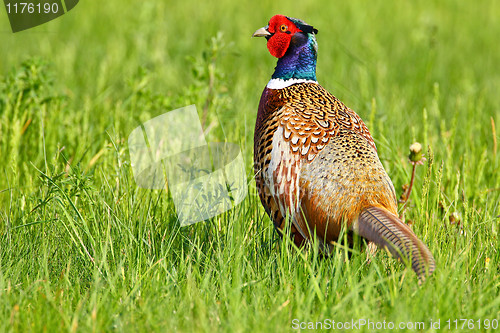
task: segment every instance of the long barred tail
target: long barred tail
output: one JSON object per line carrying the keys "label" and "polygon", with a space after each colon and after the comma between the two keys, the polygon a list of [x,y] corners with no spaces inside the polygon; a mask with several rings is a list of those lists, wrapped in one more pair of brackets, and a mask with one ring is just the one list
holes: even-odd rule
{"label": "long barred tail", "polygon": [[425,245],[416,236],[411,229],[396,216],[383,208],[379,207],[370,207],[363,210],[359,216],[357,222],[353,226],[353,230],[361,236],[383,248],[387,249],[396,257],[400,259],[406,259],[411,262],[411,266],[422,283],[435,269],[435,262],[433,256]]}

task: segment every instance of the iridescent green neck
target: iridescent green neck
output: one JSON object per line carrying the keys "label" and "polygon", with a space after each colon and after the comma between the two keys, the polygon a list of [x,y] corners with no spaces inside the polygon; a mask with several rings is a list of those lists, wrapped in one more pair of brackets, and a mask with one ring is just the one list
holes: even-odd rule
{"label": "iridescent green neck", "polygon": [[284,80],[293,79],[301,79],[317,81],[316,76],[317,48],[316,40],[313,33],[304,34],[300,32],[293,35],[291,41],[289,48],[283,57],[278,59],[274,74],[272,76],[273,79],[280,79]]}

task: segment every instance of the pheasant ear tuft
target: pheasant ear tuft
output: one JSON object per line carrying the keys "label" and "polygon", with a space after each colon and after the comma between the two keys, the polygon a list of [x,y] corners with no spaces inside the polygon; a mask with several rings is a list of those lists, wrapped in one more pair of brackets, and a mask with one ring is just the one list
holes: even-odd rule
{"label": "pheasant ear tuft", "polygon": [[[306,27],[310,28],[311,31],[306,31],[304,32],[310,33],[314,33],[316,36],[318,33],[318,29],[317,29],[314,27],[309,25]],[[304,31],[303,29],[302,31]]]}
{"label": "pheasant ear tuft", "polygon": [[310,25],[304,24],[306,25],[297,25],[303,32],[308,33],[314,33],[315,35],[318,34],[318,30],[312,26]]}
{"label": "pheasant ear tuft", "polygon": [[312,26],[303,21],[302,20],[290,17],[286,17],[291,21],[301,30],[306,33],[309,33],[318,34],[318,30]]}
{"label": "pheasant ear tuft", "polygon": [[314,33],[316,35],[318,34],[318,30],[312,26],[308,25],[301,27],[301,30],[307,33]]}

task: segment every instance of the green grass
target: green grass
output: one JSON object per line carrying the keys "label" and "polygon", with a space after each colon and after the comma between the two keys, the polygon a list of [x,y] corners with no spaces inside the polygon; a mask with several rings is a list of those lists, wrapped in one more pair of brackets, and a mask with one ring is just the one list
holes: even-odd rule
{"label": "green grass", "polygon": [[[475,331],[495,331],[477,327],[477,319],[500,320],[499,179],[500,88],[499,2],[421,1],[417,2],[359,1],[266,3],[225,1],[209,2],[182,1],[169,3],[158,1],[112,1],[82,1],[63,18],[18,34],[10,33],[6,14],[0,13],[0,318],[0,331],[177,331],[276,332],[293,330],[291,320],[309,321],[365,319],[375,322],[425,322],[425,327],[414,331],[432,331],[428,322],[441,319],[441,331],[448,331],[446,319],[475,319]],[[357,250],[345,261],[345,249],[339,246],[334,257],[319,259],[317,247],[299,251],[286,242],[280,242],[257,197],[252,175],[253,128],[260,94],[276,65],[262,41],[249,36],[278,12],[303,19],[319,28],[318,79],[324,86],[362,116],[376,140],[380,156],[399,194],[412,173],[407,158],[409,144],[419,140],[426,148],[427,163],[419,168],[406,218],[435,256],[437,267],[433,276],[420,287],[415,274],[380,250],[371,261]],[[201,113],[208,97],[207,125],[213,124],[208,141],[224,140],[238,143],[243,151],[249,179],[249,195],[239,207],[207,221],[180,229],[172,201],[165,191],[139,189],[134,182],[127,147],[127,135],[141,123],[172,109],[195,103]],[[459,225],[449,223],[451,215],[458,217]]]}

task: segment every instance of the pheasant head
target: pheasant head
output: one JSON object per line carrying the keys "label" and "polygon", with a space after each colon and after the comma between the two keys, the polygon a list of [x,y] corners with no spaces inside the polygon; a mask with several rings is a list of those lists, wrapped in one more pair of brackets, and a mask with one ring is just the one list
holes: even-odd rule
{"label": "pheasant head", "polygon": [[275,15],[270,20],[267,26],[259,29],[251,36],[256,37],[265,37],[267,40],[267,47],[269,51],[274,57],[278,58],[278,63],[272,78],[284,80],[293,79],[303,79],[316,81],[316,72],[317,44],[315,36],[318,32],[318,30],[299,19],[289,17],[281,15]]}

